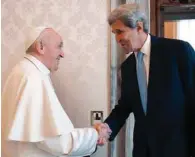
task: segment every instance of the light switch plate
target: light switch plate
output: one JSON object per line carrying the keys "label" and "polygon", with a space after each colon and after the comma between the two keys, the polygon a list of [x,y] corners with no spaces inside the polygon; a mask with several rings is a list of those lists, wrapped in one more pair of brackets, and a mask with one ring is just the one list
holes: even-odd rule
{"label": "light switch plate", "polygon": [[91,111],[91,116],[90,114],[91,118],[91,126],[92,126],[97,123],[102,123],[103,121],[103,111]]}

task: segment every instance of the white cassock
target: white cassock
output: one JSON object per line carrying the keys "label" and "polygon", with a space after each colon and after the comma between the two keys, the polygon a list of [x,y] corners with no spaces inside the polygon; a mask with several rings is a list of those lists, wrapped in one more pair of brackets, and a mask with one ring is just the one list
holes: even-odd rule
{"label": "white cassock", "polygon": [[16,65],[9,76],[4,89],[2,99],[2,157],[36,157],[81,156],[91,155],[95,150],[98,138],[98,134],[96,130],[92,128],[88,128],[76,129],[63,109],[56,95],[49,76],[49,71],[41,62],[31,55],[26,55],[24,59],[20,63]]}

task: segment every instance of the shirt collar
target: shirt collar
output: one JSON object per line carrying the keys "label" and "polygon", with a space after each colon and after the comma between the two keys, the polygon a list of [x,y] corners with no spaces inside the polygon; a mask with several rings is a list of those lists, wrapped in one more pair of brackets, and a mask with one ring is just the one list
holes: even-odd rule
{"label": "shirt collar", "polygon": [[151,41],[151,37],[148,33],[147,38],[143,46],[140,51],[146,55],[147,56],[151,55],[150,54],[150,49],[151,45],[150,47]]}
{"label": "shirt collar", "polygon": [[41,62],[35,57],[29,54],[26,54],[24,58],[25,58],[32,62],[40,71],[46,75],[49,75],[50,73],[49,69]]}
{"label": "shirt collar", "polygon": [[[150,56],[151,44],[151,37],[149,33],[147,36],[146,42],[145,40],[144,44],[141,49],[140,52],[144,53],[146,56]],[[127,54],[125,58],[128,58],[131,54],[135,53],[135,56],[137,56],[137,52],[129,52],[131,53]]]}

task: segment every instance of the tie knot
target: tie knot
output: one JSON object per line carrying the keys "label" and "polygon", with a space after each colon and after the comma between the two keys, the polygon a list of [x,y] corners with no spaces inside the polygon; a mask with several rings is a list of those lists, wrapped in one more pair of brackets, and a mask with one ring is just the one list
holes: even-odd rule
{"label": "tie knot", "polygon": [[138,60],[143,60],[144,53],[140,52],[138,52],[137,55]]}

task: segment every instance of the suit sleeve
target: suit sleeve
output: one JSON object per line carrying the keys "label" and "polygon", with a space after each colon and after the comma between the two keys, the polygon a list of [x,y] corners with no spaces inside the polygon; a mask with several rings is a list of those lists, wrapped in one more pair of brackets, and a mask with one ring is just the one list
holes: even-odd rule
{"label": "suit sleeve", "polygon": [[117,105],[115,107],[111,112],[110,114],[105,121],[105,123],[107,123],[112,131],[112,133],[109,140],[111,141],[114,140],[114,139],[124,124],[125,124],[126,120],[129,116],[129,115],[131,112],[132,111],[130,106],[125,104],[128,102],[124,92],[124,86],[125,86],[123,78],[123,71],[122,69],[122,74],[121,91],[121,96],[119,100]]}
{"label": "suit sleeve", "polygon": [[181,78],[183,85],[184,90],[186,98],[186,104],[187,112],[186,114],[187,116],[186,121],[187,119],[188,133],[189,142],[190,152],[192,157],[195,157],[195,52],[191,45],[189,43],[185,42],[182,50],[184,50],[180,55],[180,70]]}
{"label": "suit sleeve", "polygon": [[90,155],[95,151],[98,138],[98,134],[96,130],[92,128],[82,128],[80,129],[74,129],[71,133],[63,135],[57,137],[49,138],[47,140],[40,142],[39,142],[35,145],[40,149],[45,151],[55,156],[60,156],[64,155],[73,156],[85,156]]}

